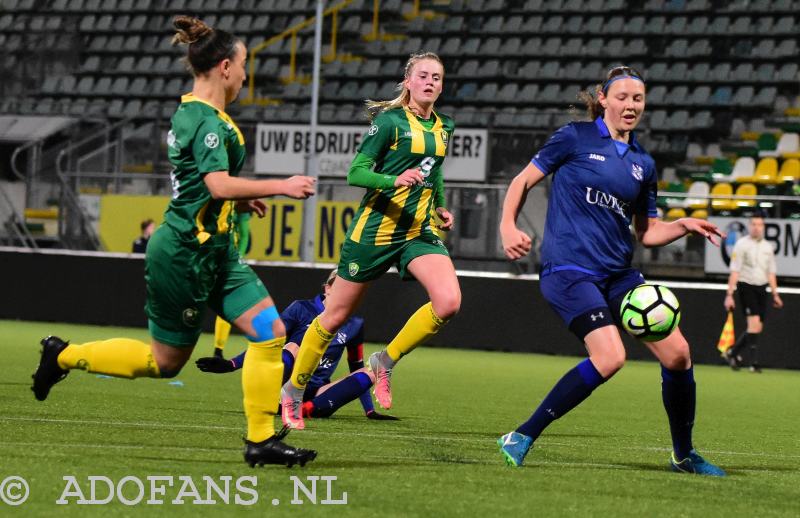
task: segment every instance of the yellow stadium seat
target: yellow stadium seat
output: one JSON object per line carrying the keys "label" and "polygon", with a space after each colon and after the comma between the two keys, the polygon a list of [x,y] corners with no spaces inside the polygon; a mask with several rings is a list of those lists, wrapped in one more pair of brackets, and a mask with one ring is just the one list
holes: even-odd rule
{"label": "yellow stadium seat", "polygon": [[686,211],[682,208],[671,208],[666,212],[665,220],[669,221],[674,220],[681,218],[686,217]]}
{"label": "yellow stadium seat", "polygon": [[784,181],[796,181],[800,180],[800,161],[796,158],[791,158],[783,161],[778,176],[779,180]]}
{"label": "yellow stadium seat", "polygon": [[756,182],[763,184],[774,184],[779,182],[777,175],[778,171],[778,166],[777,159],[773,157],[768,157],[760,160],[757,165],[754,176]]}
{"label": "yellow stadium seat", "polygon": [[[717,211],[732,210],[736,210],[738,206],[735,200],[722,198],[720,199],[712,198],[711,203],[711,208]],[[727,183],[716,183],[710,193],[713,196],[733,196],[733,188],[731,184]]]}
{"label": "yellow stadium seat", "polygon": [[703,219],[707,219],[708,217],[708,211],[705,209],[695,209],[690,215],[690,217],[694,218]]}
{"label": "yellow stadium seat", "polygon": [[[758,191],[756,186],[751,183],[744,183],[739,186],[736,191],[736,196],[756,196]],[[753,199],[737,199],[736,202],[739,207],[753,207],[756,205],[756,201]]]}

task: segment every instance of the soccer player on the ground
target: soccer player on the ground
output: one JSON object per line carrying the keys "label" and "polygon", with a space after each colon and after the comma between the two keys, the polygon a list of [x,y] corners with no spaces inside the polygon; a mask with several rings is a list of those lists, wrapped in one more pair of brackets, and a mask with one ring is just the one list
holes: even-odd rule
{"label": "soccer player on the ground", "polygon": [[[232,226],[234,246],[238,249],[240,258],[244,258],[249,249],[250,239],[249,221],[252,215],[247,212],[234,212],[232,222]],[[214,355],[216,357],[223,358],[223,351],[229,337],[231,329],[231,324],[226,321],[221,317],[217,316],[215,322]]]}
{"label": "soccer player on the ground", "polygon": [[392,370],[400,358],[434,335],[460,309],[461,293],[453,264],[444,243],[432,233],[430,211],[433,207],[443,223],[439,227],[447,231],[453,227],[453,216],[445,207],[442,170],[447,145],[453,134],[453,119],[432,110],[442,90],[444,70],[441,60],[433,52],[411,55],[406,65],[404,79],[398,86],[402,93],[391,101],[367,102],[372,123],[359,148],[348,173],[348,184],[368,188],[347,232],[338,267],[338,279],[326,301],[325,309],[313,322],[304,336],[291,377],[281,390],[282,418],[284,423],[300,430],[304,425],[301,409],[304,390],[328,345],[361,300],[370,282],[384,274],[393,265],[397,265],[402,279],[416,278],[427,291],[430,301],[415,312],[385,350],[369,356],[369,366],[375,375],[375,395],[380,405],[387,410],[392,404],[390,381]]}
{"label": "soccer player on the ground", "polygon": [[[683,218],[669,224],[658,220],[655,206],[657,177],[654,161],[636,140],[633,131],[641,119],[645,106],[645,84],[641,74],[630,67],[611,68],[603,85],[598,85],[594,93],[582,92],[592,122],[573,122],[557,130],[510,185],[504,202],[500,230],[505,253],[512,261],[523,257],[531,249],[531,238],[515,226],[517,218],[529,190],[548,175],[553,175],[542,248],[541,290],[545,298],[574,334],[585,343],[589,356],[560,379],[527,422],[497,440],[507,463],[519,467],[533,443],[548,425],[579,404],[624,365],[625,350],[617,327],[621,300],[629,290],[645,282],[642,275],[631,266],[633,247],[630,225],[632,221],[639,242],[648,247],[662,246],[689,233],[701,234],[716,245],[720,231],[715,225],[699,219]],[[669,422],[673,445],[670,463],[675,471],[722,476],[725,471],[703,459],[694,449],[692,442],[696,392],[689,347],[680,330],[676,330],[663,340],[646,344],[661,364],[662,396]]]}
{"label": "soccer player on the ground", "polygon": [[[397,420],[392,416],[380,414],[375,411],[369,391],[374,382],[374,376],[371,370],[365,368],[363,360],[363,318],[352,316],[340,328],[335,338],[325,352],[305,391],[302,409],[303,417],[329,417],[340,408],[355,399],[359,398],[367,418],[378,420]],[[288,382],[303,335],[311,323],[324,309],[327,297],[336,278],[336,270],[332,270],[323,285],[323,292],[313,299],[295,301],[286,308],[280,316],[286,327],[287,342],[283,352],[284,375],[283,381]],[[206,372],[225,373],[240,369],[247,352],[244,352],[235,358],[228,360],[216,356],[198,359],[196,363],[199,369]],[[347,352],[348,364],[351,374],[335,382],[330,381],[345,351]]]}
{"label": "soccer player on the ground", "polygon": [[766,312],[767,300],[766,285],[770,285],[773,306],[778,309],[783,307],[783,302],[778,293],[775,260],[773,245],[764,239],[764,218],[757,216],[750,218],[749,235],[743,237],[737,241],[732,252],[727,292],[724,302],[725,310],[730,311],[735,308],[733,293],[738,290],[742,310],[747,320],[747,328],[732,347],[725,352],[725,357],[733,370],[738,370],[743,360],[739,353],[743,347],[750,346],[750,372],[762,372],[757,357],[758,338],[763,329],[763,323]]}
{"label": "soccer player on the ground", "polygon": [[240,262],[238,253],[230,241],[231,211],[253,211],[262,216],[266,207],[258,198],[281,194],[303,200],[314,193],[314,179],[297,175],[285,180],[252,180],[237,178],[246,157],[242,132],[224,110],[237,97],[245,79],[246,47],[230,33],[209,27],[196,18],[182,16],[175,19],[176,34],[172,43],[188,44],[187,62],[194,76],[193,92],[182,97],[168,134],[168,158],[175,168],[171,174],[173,195],[161,225],[150,240],[145,258],[146,307],[152,344],[125,338],[70,345],[54,335],[42,340],[43,349],[32,387],[38,401],[46,399],[52,386],[74,369],[126,378],[170,378],[176,376],[190,356],[199,337],[206,305],[242,330],[248,336],[249,346],[242,377],[247,430],[244,457],[247,464],[302,464],[315,458],[316,452],[288,446],[281,441],[286,431],[276,434],[274,426],[282,374],[281,353],[285,337],[285,328],[265,287],[249,266]]}

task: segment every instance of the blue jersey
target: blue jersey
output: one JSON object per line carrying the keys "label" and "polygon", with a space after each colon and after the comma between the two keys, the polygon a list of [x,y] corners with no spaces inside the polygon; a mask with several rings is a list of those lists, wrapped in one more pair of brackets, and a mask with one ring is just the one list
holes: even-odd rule
{"label": "blue jersey", "polygon": [[[319,387],[330,383],[332,377],[345,350],[356,352],[359,345],[363,344],[363,319],[359,317],[351,317],[341,327],[320,360],[319,366],[314,372],[309,383],[309,387]],[[304,335],[314,318],[321,314],[324,308],[321,297],[317,296],[313,299],[296,301],[289,305],[280,315],[286,327],[286,341],[301,344]]]}
{"label": "blue jersey", "polygon": [[531,162],[546,175],[554,174],[548,206],[542,248],[543,273],[570,269],[598,275],[607,275],[630,268],[633,254],[633,244],[630,226],[634,215],[656,217],[657,174],[654,160],[638,143],[632,131],[629,145],[614,141],[601,117],[592,122],[573,122],[557,130],[534,157]]}
{"label": "blue jersey", "polygon": [[[363,332],[364,322],[362,317],[350,317],[339,330],[322,357],[308,384],[311,388],[323,386],[331,382],[331,378],[334,373],[343,354],[347,349],[349,357],[358,362],[363,361],[359,346],[363,344]],[[300,345],[306,331],[311,323],[324,309],[320,295],[313,299],[293,301],[280,315],[286,329],[286,343],[292,342]],[[236,370],[242,367],[246,351],[231,360]]]}

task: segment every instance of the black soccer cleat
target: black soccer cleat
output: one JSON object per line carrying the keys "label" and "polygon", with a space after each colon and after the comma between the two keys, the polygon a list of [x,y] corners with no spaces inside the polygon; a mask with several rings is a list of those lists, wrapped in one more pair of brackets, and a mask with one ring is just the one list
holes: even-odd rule
{"label": "black soccer cleat", "polygon": [[223,349],[216,347],[215,346],[213,356],[218,358],[222,358],[224,359]]}
{"label": "black soccer cleat", "polygon": [[47,397],[52,386],[61,381],[68,375],[69,371],[60,368],[57,359],[59,354],[70,344],[55,336],[49,336],[44,338],[40,342],[42,346],[40,362],[36,370],[32,376],[33,382],[32,389],[37,400],[44,401]]}
{"label": "black soccer cleat", "polygon": [[258,443],[251,442],[245,439],[244,460],[250,467],[261,466],[265,464],[272,464],[285,465],[290,468],[296,464],[302,466],[316,458],[317,454],[316,450],[310,450],[294,447],[286,444],[281,441],[288,433],[289,429],[285,427],[279,433],[265,440]]}

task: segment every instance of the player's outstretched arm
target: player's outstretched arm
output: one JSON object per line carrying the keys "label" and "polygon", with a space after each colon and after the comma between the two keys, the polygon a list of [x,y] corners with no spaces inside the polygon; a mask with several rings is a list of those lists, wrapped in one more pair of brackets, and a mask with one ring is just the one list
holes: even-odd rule
{"label": "player's outstretched arm", "polygon": [[666,245],[690,233],[703,236],[716,246],[720,245],[719,238],[724,238],[725,234],[715,225],[705,220],[694,218],[683,218],[670,222],[664,222],[657,218],[652,218],[645,215],[637,215],[634,219],[634,225],[638,240],[646,247],[657,247]]}
{"label": "player's outstretched arm", "polygon": [[531,162],[511,181],[503,203],[500,231],[504,252],[509,259],[514,260],[521,258],[529,253],[532,246],[531,238],[517,227],[516,222],[520,211],[525,202],[528,192],[540,181],[545,177],[544,173],[535,165]]}
{"label": "player's outstretched arm", "polygon": [[316,179],[308,176],[298,175],[282,180],[255,180],[230,176],[226,170],[207,173],[204,177],[204,181],[214,199],[240,200],[249,200],[266,197],[282,195],[297,199],[304,199],[314,194]]}

